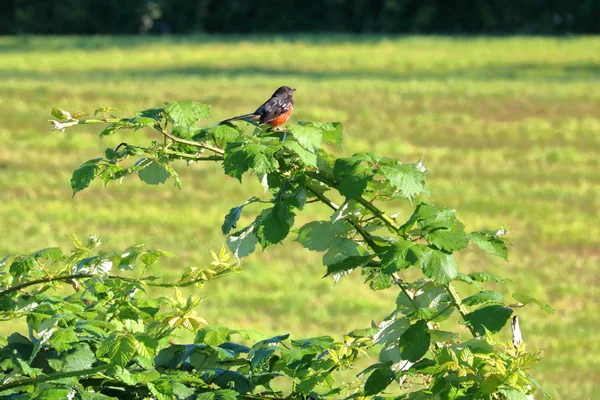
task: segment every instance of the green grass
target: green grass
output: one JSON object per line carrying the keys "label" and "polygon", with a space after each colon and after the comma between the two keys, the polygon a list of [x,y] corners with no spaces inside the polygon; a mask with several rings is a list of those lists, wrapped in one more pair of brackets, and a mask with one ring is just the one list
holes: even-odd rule
{"label": "green grass", "polygon": [[[224,243],[219,224],[229,209],[262,190],[256,179],[246,179],[243,185],[224,176],[218,165],[181,166],[184,189],[146,186],[134,178],[104,187],[98,183],[71,199],[70,174],[82,161],[102,155],[105,148],[122,142],[142,143],[154,135],[144,131],[98,141],[96,129],[84,127],[64,133],[49,132],[49,107],[56,106],[72,111],[92,111],[99,106],[113,106],[125,117],[136,110],[159,105],[165,100],[193,99],[214,105],[208,125],[234,114],[251,112],[280,85],[296,86],[296,108],[292,120],[336,120],[345,124],[345,155],[364,150],[413,162],[423,157],[428,170],[428,187],[437,205],[455,208],[468,230],[506,225],[513,243],[508,264],[470,249],[458,258],[462,271],[485,270],[513,278],[519,288],[554,305],[556,314],[548,316],[534,306],[517,310],[528,346],[545,349],[545,358],[535,375],[558,399],[586,399],[600,390],[599,279],[600,243],[600,38],[549,39],[545,38],[473,39],[298,36],[294,37],[76,38],[0,38],[0,224],[1,228],[0,254],[31,251],[48,246],[68,246],[66,235],[72,232],[84,237],[93,232],[103,236],[106,248],[142,243],[178,254],[152,272],[173,278],[190,266],[207,264],[211,251]],[[288,239],[284,244],[246,259],[242,274],[209,285],[199,292],[206,297],[200,314],[213,324],[250,328],[273,334],[290,332],[296,337],[323,334],[339,335],[383,317],[392,310],[393,292],[371,292],[356,273],[334,286],[330,279],[321,279],[320,257]],[[326,218],[329,211],[315,206],[297,218],[297,226],[315,216]],[[0,333],[11,332],[12,326],[3,325]]]}

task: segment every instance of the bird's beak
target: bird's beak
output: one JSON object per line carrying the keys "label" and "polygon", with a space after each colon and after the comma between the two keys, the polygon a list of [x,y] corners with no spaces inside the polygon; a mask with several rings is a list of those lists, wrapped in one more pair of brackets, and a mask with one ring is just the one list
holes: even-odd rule
{"label": "bird's beak", "polygon": [[292,92],[295,92],[297,90],[294,88],[290,88],[291,93]]}

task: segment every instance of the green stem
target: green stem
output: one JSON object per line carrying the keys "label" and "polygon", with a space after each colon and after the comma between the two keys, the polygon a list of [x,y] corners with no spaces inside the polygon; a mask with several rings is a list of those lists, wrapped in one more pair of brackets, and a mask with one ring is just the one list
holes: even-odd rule
{"label": "green stem", "polygon": [[166,154],[175,156],[195,161],[220,161],[224,160],[224,157],[219,155],[204,156],[204,157],[197,156],[181,152],[173,151],[174,150],[165,149],[164,152]]}
{"label": "green stem", "polygon": [[[99,274],[75,274],[71,275],[62,275],[25,282],[8,288],[4,290],[0,291],[0,297],[10,293],[15,292],[30,286],[57,281],[69,281],[69,280],[99,276]],[[167,288],[172,287],[187,287],[206,280],[203,278],[181,283],[173,282],[161,283],[145,282],[148,278],[144,279],[123,277],[119,276],[109,275],[108,279],[118,279],[130,282],[143,282],[145,285],[155,287],[163,287]],[[216,279],[223,275],[216,275],[211,278]]]}
{"label": "green stem", "polygon": [[185,139],[179,138],[173,135],[166,130],[162,129],[159,125],[154,128],[173,141],[179,143],[187,144],[193,146],[203,148],[214,152],[222,156],[225,154],[224,150],[218,148],[207,144],[202,142],[198,142]]}
{"label": "green stem", "polygon": [[56,373],[44,375],[39,377],[22,380],[2,385],[0,385],[0,392],[19,387],[38,384],[44,382],[62,379],[71,377],[75,377],[91,375],[109,369],[113,364],[107,364],[93,368],[84,370],[82,370]]}

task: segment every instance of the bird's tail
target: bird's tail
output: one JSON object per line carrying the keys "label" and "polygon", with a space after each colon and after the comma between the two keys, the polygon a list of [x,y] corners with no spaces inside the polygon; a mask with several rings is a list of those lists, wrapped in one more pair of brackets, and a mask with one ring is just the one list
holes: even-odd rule
{"label": "bird's tail", "polygon": [[223,124],[234,121],[239,120],[249,120],[254,119],[258,116],[255,114],[250,113],[252,114],[247,114],[234,117],[222,121],[218,124]]}

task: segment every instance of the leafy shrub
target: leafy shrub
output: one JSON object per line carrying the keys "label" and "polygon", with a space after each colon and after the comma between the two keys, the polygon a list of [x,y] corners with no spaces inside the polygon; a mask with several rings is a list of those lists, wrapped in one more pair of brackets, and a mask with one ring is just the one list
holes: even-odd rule
{"label": "leafy shrub", "polygon": [[[12,333],[1,348],[0,393],[4,398],[157,399],[350,398],[393,396],[399,399],[525,399],[540,386],[526,371],[542,354],[527,350],[516,328],[514,342],[502,343],[493,337],[510,321],[514,309],[533,302],[551,313],[551,307],[523,293],[514,294],[514,303],[486,285],[506,283],[507,279],[483,272],[460,274],[452,253],[466,248],[470,242],[494,256],[508,257],[505,229],[466,232],[453,211],[419,199],[428,193],[425,186],[426,170],[421,162],[406,164],[397,159],[362,153],[340,159],[325,151],[325,144],[342,147],[342,124],[304,121],[281,133],[244,123],[199,128],[195,124],[210,113],[210,106],[191,101],[165,103],[163,107],[144,110],[129,118],[106,116],[114,110],[104,107],[97,110],[94,119],[53,108],[53,128],[61,130],[80,124],[106,124],[99,136],[114,135],[125,129],[154,128],[163,138],[144,147],[123,143],[115,149],[107,148],[104,157],[87,161],[72,174],[71,183],[74,195],[98,179],[108,183],[134,174],[148,184],[159,185],[170,179],[180,188],[182,184],[173,162],[220,162],[226,175],[240,179],[253,173],[270,194],[269,200],[255,196],[228,211],[221,228],[233,257],[223,248],[206,269],[190,269],[178,281],[169,283],[145,274],[147,268],[169,253],[133,245],[124,251],[97,251],[101,240],[93,235],[86,244],[73,237],[74,249],[66,255],[57,247],[3,259],[1,267],[0,312],[4,320],[26,318],[28,334]],[[394,290],[399,293],[389,316],[375,326],[355,330],[337,340],[329,336],[290,341],[287,334],[266,339],[254,331],[210,326],[196,313],[199,297],[181,297],[179,287],[203,284],[239,270],[239,260],[251,254],[258,246],[265,248],[282,242],[289,235],[297,214],[317,203],[332,210],[331,219],[310,221],[298,229],[296,240],[309,250],[323,252],[323,265],[335,281],[358,269],[373,290]],[[378,352],[378,361],[359,373],[353,382],[335,380],[336,372],[352,368],[367,350]],[[414,204],[412,215],[404,222],[384,211],[381,204],[397,199]],[[251,202],[265,205],[248,226],[237,227],[242,211]],[[143,293],[155,286],[174,288],[176,296],[149,300]],[[195,343],[181,344],[170,341],[176,330],[192,330]],[[475,288],[475,293],[462,299],[454,287],[458,284]],[[407,279],[407,269],[419,273],[416,280]]]}

